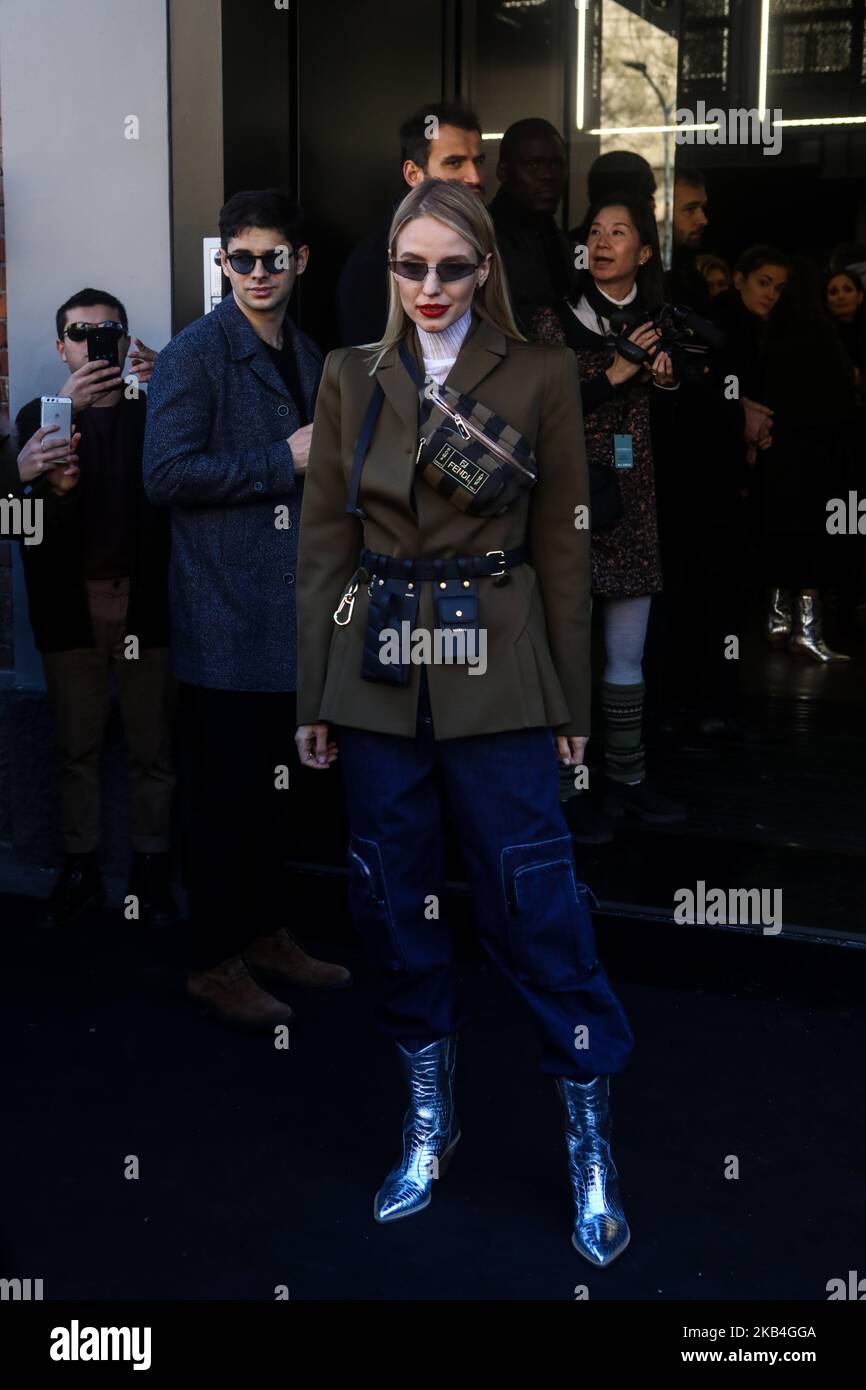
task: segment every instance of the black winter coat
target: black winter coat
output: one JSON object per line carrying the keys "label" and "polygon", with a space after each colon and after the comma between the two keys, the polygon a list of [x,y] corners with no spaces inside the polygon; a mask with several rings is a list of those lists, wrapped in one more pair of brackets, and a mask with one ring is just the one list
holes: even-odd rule
{"label": "black winter coat", "polygon": [[831,320],[815,319],[777,336],[771,330],[768,340],[764,375],[766,402],[774,411],[773,446],[758,457],[763,490],[765,527],[767,531],[823,541],[826,536],[827,499],[847,495],[848,488],[856,486],[856,461],[862,456],[863,442],[857,431],[857,400],[853,366]]}

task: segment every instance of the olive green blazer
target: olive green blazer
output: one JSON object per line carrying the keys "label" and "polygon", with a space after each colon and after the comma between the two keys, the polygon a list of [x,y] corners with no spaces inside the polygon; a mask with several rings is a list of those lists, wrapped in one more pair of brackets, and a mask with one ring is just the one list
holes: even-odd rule
{"label": "olive green blazer", "polygon": [[[351,622],[339,627],[332,619],[365,545],[376,553],[415,558],[474,556],[528,544],[532,562],[513,569],[509,583],[497,587],[492,576],[477,579],[481,627],[486,630],[486,672],[471,674],[469,664],[427,666],[435,737],[443,739],[547,725],[562,735],[588,735],[590,687],[590,535],[586,525],[589,497],[577,360],[568,348],[533,345],[513,340],[477,316],[448,378],[449,386],[473,396],[524,434],[534,449],[539,474],[536,486],[499,516],[487,519],[463,514],[416,473],[419,397],[396,349],[388,351],[374,375],[385,395],[362,474],[359,502],[365,521],[345,512],[355,444],[373,391],[370,349],[342,348],[327,356],[315,413],[312,445],[304,487],[296,587],[299,635],[298,723],[327,722],[409,737],[415,734],[421,667],[412,666],[410,684],[403,688],[363,680],[360,674],[368,601],[367,584],[359,585]],[[436,628],[430,582],[424,582],[415,628]],[[406,340],[420,365],[417,333]]]}

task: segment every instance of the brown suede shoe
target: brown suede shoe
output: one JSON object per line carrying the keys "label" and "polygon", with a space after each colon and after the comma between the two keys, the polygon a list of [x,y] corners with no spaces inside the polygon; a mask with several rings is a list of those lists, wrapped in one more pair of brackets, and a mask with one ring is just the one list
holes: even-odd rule
{"label": "brown suede shoe", "polygon": [[350,972],[342,966],[317,960],[306,954],[300,944],[282,927],[274,935],[257,937],[243,955],[248,965],[256,975],[304,987],[331,990],[346,988],[353,982]]}
{"label": "brown suede shoe", "polygon": [[271,1030],[275,1025],[289,1023],[293,1016],[292,1008],[274,998],[259,986],[250,974],[243,957],[233,957],[208,970],[189,972],[187,983],[187,996],[229,1025],[254,1030]]}

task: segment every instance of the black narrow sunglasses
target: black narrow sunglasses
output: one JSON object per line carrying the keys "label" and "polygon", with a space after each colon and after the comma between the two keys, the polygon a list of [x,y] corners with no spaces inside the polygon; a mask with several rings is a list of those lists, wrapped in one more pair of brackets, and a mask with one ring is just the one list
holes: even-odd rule
{"label": "black narrow sunglasses", "polygon": [[295,250],[290,251],[285,247],[278,247],[259,256],[245,251],[238,251],[231,253],[226,253],[226,258],[234,271],[238,274],[245,275],[250,274],[254,269],[256,262],[260,260],[266,273],[271,274],[285,272],[288,268],[288,263],[291,258],[298,256],[299,252]]}
{"label": "black narrow sunglasses", "polygon": [[111,331],[118,341],[124,336],[127,331],[123,324],[116,321],[103,321],[95,324],[87,322],[77,322],[69,324],[64,328],[62,336],[67,336],[72,341],[78,343],[84,342],[89,334],[98,329],[104,331]]}
{"label": "black narrow sunglasses", "polygon": [[477,270],[483,262],[451,261],[443,261],[431,266],[419,259],[408,258],[400,259],[389,257],[389,266],[393,273],[407,279],[418,282],[425,280],[429,270],[434,270],[440,283],[451,283],[467,277]]}

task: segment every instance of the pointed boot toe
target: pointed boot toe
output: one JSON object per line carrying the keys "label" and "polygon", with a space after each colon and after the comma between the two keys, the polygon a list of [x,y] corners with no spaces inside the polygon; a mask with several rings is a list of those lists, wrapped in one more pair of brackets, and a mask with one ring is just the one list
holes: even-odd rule
{"label": "pointed boot toe", "polygon": [[[584,1258],[598,1267],[606,1267],[624,1252],[630,1241],[630,1230],[617,1195],[606,1190],[609,1178],[598,1164],[586,1165],[583,1175],[584,1187],[587,1199],[582,1204],[580,1214],[576,1208],[571,1240],[574,1247]],[[597,1193],[597,1203],[592,1195]]]}
{"label": "pointed boot toe", "polygon": [[453,1100],[453,1081],[456,1050],[456,1036],[452,1035],[432,1043],[417,1053],[408,1052],[398,1044],[397,1050],[401,1068],[409,1090],[409,1106],[404,1117],[402,1159],[388,1175],[376,1195],[373,1208],[374,1220],[383,1224],[413,1215],[425,1209],[431,1203],[433,1183],[444,1175],[460,1136]]}
{"label": "pointed boot toe", "polygon": [[431,1154],[419,1163],[408,1168],[402,1163],[388,1175],[374,1200],[374,1219],[382,1224],[418,1213],[430,1205],[432,1198],[432,1183],[445,1175],[460,1136],[458,1130],[440,1157]]}
{"label": "pointed boot toe", "polygon": [[586,1083],[557,1077],[557,1087],[565,1109],[565,1130],[574,1213],[572,1244],[581,1255],[596,1267],[606,1267],[624,1252],[630,1240],[630,1232],[621,1203],[617,1172],[610,1149],[611,1123],[609,1108],[609,1077],[599,1076]]}

